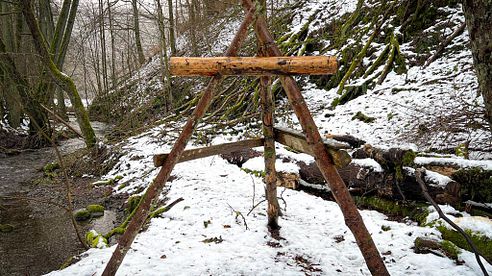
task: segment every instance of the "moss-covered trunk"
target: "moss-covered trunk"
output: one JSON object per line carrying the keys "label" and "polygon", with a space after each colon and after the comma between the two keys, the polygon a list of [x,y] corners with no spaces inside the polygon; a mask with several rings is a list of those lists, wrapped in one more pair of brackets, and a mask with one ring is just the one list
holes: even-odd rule
{"label": "moss-covered trunk", "polygon": [[45,40],[40,31],[40,29],[33,12],[30,0],[21,0],[22,8],[22,12],[29,27],[37,51],[42,61],[48,70],[55,83],[67,93],[74,108],[78,123],[85,139],[85,142],[88,148],[92,148],[96,143],[96,136],[90,124],[88,115],[83,105],[75,85],[72,79],[58,69],[50,55]]}

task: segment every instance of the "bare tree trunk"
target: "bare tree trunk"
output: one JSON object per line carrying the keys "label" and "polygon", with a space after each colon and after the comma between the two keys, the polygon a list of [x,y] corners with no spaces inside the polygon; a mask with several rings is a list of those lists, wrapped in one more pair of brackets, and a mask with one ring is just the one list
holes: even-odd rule
{"label": "bare tree trunk", "polygon": [[169,41],[171,49],[171,54],[173,57],[176,53],[176,49],[175,32],[175,24],[173,11],[173,7],[172,0],[168,0],[168,4],[169,24]]}
{"label": "bare tree trunk", "polygon": [[196,26],[195,26],[197,23],[195,9],[195,0],[191,0],[191,4],[189,0],[186,0],[188,8],[189,14],[189,24],[191,45],[192,51],[194,56],[198,56],[198,51],[196,33]]}
{"label": "bare tree trunk", "polygon": [[108,11],[108,15],[109,27],[111,39],[111,84],[113,88],[115,87],[117,83],[116,66],[116,53],[115,38],[114,21],[113,23],[112,9],[111,5],[110,0],[107,0]]}
{"label": "bare tree trunk", "polygon": [[141,41],[140,34],[139,19],[139,15],[137,3],[137,0],[132,0],[131,3],[132,3],[133,17],[135,41],[137,52],[139,64],[141,65],[145,63],[145,57],[142,46]]}
{"label": "bare tree trunk", "polygon": [[109,88],[108,81],[107,57],[106,46],[105,24],[104,15],[104,5],[103,0],[99,0],[99,34],[101,49],[101,53],[102,75],[102,81],[104,93],[107,93]]}
{"label": "bare tree trunk", "polygon": [[463,9],[465,14],[466,24],[469,32],[471,48],[473,56],[474,65],[479,84],[479,90],[485,102],[486,113],[486,118],[490,125],[490,129],[492,132],[492,49],[492,0],[463,0]]}
{"label": "bare tree trunk", "polygon": [[161,43],[160,48],[160,52],[159,56],[162,68],[161,72],[163,85],[163,91],[165,95],[165,102],[166,112],[172,109],[172,104],[173,100],[171,86],[171,82],[169,70],[168,65],[168,59],[167,46],[165,34],[164,19],[162,11],[162,6],[160,0],[156,0],[157,6],[158,17],[157,18],[161,40],[160,38]]}

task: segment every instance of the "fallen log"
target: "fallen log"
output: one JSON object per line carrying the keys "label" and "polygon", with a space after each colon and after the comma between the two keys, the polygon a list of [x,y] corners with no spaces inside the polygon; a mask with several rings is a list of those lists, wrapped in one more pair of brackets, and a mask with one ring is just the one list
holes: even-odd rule
{"label": "fallen log", "polygon": [[366,143],[363,148],[356,150],[351,156],[356,159],[361,159],[370,158],[375,160],[386,170],[395,171],[399,169],[403,166],[411,166],[414,164],[414,160],[416,156],[415,151],[397,148],[384,149],[376,148]]}
{"label": "fallen log", "polygon": [[220,74],[224,76],[231,75],[255,76],[266,75],[297,75],[301,74],[312,75],[324,75],[337,73],[337,61],[335,57],[323,56],[303,56],[301,57],[171,57],[170,62],[170,74],[176,76],[212,76]]}
{"label": "fallen log", "polygon": [[[402,200],[404,195],[406,200],[415,201],[424,201],[425,199],[420,190],[420,187],[415,176],[414,169],[406,167],[402,170],[402,177],[396,186],[396,173],[382,170],[374,160],[370,161],[368,159],[362,160],[353,159],[353,162],[344,168],[339,168],[338,172],[353,194],[370,195],[393,200]],[[451,179],[436,173],[430,172],[425,180],[430,184],[429,188],[429,192],[434,199],[441,204],[456,204],[461,202],[460,193],[460,185]],[[316,184],[321,184],[325,183],[324,179],[315,163],[306,163],[301,161],[297,163],[300,168],[299,172],[301,179],[309,183]]]}
{"label": "fallen log", "polygon": [[348,144],[353,148],[358,148],[367,143],[363,140],[358,138],[351,135],[343,135],[329,134],[325,134],[325,138],[330,139],[337,140],[335,141],[343,142]]}

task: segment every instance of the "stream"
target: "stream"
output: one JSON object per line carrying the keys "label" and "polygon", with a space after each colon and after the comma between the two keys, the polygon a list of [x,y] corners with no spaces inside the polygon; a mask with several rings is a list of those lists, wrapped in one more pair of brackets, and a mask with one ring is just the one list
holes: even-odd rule
{"label": "stream", "polygon": [[[0,157],[0,224],[7,224],[13,226],[12,231],[0,231],[0,275],[40,275],[58,269],[70,257],[85,251],[78,241],[72,224],[65,210],[40,201],[45,200],[51,200],[62,203],[65,196],[61,191],[60,187],[53,188],[46,184],[33,184],[33,180],[43,176],[42,168],[49,161],[57,160],[53,148],[43,148],[24,152],[14,156]],[[82,234],[92,228],[97,228],[96,231],[104,232],[114,227],[116,216],[113,211],[106,211],[104,216],[81,226]],[[61,142],[59,150],[64,154],[70,153],[85,146],[81,139],[75,138]],[[97,122],[91,122],[98,137],[103,137],[105,133],[109,129],[107,125]]]}

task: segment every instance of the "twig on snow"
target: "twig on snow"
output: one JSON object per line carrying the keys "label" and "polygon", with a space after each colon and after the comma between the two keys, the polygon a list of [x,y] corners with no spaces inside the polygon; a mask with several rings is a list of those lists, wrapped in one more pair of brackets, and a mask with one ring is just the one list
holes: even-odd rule
{"label": "twig on snow", "polygon": [[232,210],[235,215],[236,222],[237,220],[238,222],[238,218],[240,215],[243,220],[246,230],[249,230],[246,220],[244,216],[240,211],[236,211],[231,205],[227,204],[231,210]]}

